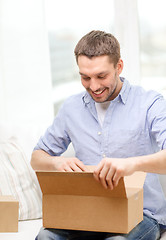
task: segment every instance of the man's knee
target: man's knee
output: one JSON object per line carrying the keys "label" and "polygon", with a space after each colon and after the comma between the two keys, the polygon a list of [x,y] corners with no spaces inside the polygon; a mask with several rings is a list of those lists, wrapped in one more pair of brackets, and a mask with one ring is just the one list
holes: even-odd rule
{"label": "man's knee", "polygon": [[64,240],[68,239],[66,237],[66,232],[62,230],[52,229],[47,229],[41,228],[41,229],[38,235],[35,240]]}
{"label": "man's knee", "polygon": [[46,230],[48,229],[43,229],[43,227],[38,234],[36,238],[36,240],[44,240],[44,239],[48,240],[49,238],[49,240],[53,238],[50,238],[50,231]]}
{"label": "man's knee", "polygon": [[112,236],[105,239],[106,240],[125,240],[127,239],[123,236],[122,236],[116,235],[118,236]]}

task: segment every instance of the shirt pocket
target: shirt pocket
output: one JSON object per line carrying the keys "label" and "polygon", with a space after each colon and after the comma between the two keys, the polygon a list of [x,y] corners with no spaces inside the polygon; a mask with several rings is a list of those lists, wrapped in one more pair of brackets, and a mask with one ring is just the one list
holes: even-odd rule
{"label": "shirt pocket", "polygon": [[145,155],[150,153],[150,148],[151,144],[150,140],[149,133],[146,129],[146,131],[139,129],[134,130],[126,129],[122,129],[117,131],[111,131],[113,132],[109,134],[108,147],[109,157],[129,157]]}

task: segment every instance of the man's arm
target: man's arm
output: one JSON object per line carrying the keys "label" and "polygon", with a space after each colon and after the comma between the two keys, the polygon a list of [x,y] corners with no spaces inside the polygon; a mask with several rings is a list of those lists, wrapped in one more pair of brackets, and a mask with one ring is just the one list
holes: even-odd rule
{"label": "man's arm", "polygon": [[133,174],[136,171],[142,171],[146,172],[162,174],[166,174],[166,150],[162,150],[158,152],[150,155],[126,158],[105,158],[99,163],[94,172],[94,176],[97,181],[100,181],[102,185],[106,188],[108,188],[112,189],[116,186],[117,186],[119,181],[121,177]]}
{"label": "man's arm", "polygon": [[46,152],[42,150],[36,150],[32,153],[31,164],[32,168],[35,170],[61,171],[75,171],[79,172],[84,171],[88,171],[88,170],[84,164],[78,159],[74,157],[73,158],[69,158],[58,156],[51,156]]}

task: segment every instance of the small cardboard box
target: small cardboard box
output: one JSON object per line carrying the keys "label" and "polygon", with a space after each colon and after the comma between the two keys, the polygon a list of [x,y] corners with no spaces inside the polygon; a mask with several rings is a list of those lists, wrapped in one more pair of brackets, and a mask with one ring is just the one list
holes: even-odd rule
{"label": "small cardboard box", "polygon": [[145,177],[145,173],[138,172],[129,177],[121,178],[121,179],[117,187],[112,190],[103,188],[101,184],[94,179],[92,172],[44,172],[40,171],[36,172],[43,195],[43,227],[50,228],[96,231],[104,232],[127,233],[135,227],[143,218],[143,185]]}
{"label": "small cardboard box", "polygon": [[19,206],[19,202],[12,196],[0,196],[0,232],[18,232],[18,224]]}

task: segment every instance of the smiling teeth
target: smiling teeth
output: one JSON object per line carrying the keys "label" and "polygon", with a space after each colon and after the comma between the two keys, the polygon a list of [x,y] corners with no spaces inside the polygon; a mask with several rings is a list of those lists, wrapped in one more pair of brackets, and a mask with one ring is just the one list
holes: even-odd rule
{"label": "smiling teeth", "polygon": [[98,92],[93,92],[97,95],[101,94],[101,93],[105,90],[102,90]]}

